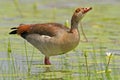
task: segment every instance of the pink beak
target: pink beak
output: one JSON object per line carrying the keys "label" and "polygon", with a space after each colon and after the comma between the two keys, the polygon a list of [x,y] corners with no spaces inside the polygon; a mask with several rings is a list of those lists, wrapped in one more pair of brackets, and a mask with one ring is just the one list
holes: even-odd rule
{"label": "pink beak", "polygon": [[91,7],[87,8],[83,8],[82,14],[83,13],[84,14],[91,10],[93,8]]}

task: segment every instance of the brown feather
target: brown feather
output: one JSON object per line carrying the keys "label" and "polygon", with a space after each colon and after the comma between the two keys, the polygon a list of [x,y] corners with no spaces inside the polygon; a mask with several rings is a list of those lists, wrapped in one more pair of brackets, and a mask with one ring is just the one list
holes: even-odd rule
{"label": "brown feather", "polygon": [[31,33],[36,33],[42,35],[47,35],[53,37],[51,36],[55,36],[60,29],[63,29],[67,31],[69,29],[64,26],[60,24],[56,23],[46,23],[44,24],[36,24],[31,26],[30,34]]}
{"label": "brown feather", "polygon": [[31,25],[20,25],[17,29],[17,34],[20,35],[25,32],[29,32],[31,28]]}
{"label": "brown feather", "polygon": [[67,32],[69,29],[67,27],[61,24],[55,23],[45,23],[41,24],[37,24],[25,25],[20,25],[17,29],[17,34],[19,35],[23,35],[23,33],[34,34],[44,35],[51,36],[51,37],[56,35],[59,30],[62,29],[66,30]]}

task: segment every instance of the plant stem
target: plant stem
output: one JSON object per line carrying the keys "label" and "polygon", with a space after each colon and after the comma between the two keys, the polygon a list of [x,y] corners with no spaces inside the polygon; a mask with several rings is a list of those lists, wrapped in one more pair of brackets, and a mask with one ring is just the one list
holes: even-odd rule
{"label": "plant stem", "polygon": [[110,56],[107,57],[109,57],[108,60],[106,67],[105,73],[106,72],[107,74],[108,70],[108,69],[110,62],[112,55],[111,53]]}
{"label": "plant stem", "polygon": [[81,21],[80,24],[80,25],[82,33],[86,41],[87,43],[88,41],[88,40],[84,32]]}
{"label": "plant stem", "polygon": [[19,13],[22,18],[23,16],[23,14],[21,9],[20,9],[18,0],[13,0],[14,6],[15,4],[16,9]]}
{"label": "plant stem", "polygon": [[30,67],[28,59],[28,54],[27,50],[26,41],[24,41],[25,48],[26,60],[28,67],[28,75],[30,75]]}
{"label": "plant stem", "polygon": [[90,77],[88,65],[87,54],[85,50],[84,52],[85,61],[87,72],[87,74],[88,80],[90,80]]}
{"label": "plant stem", "polygon": [[108,57],[108,60],[105,71],[107,79],[110,80],[111,80],[111,77],[109,72],[108,69],[110,62],[112,55],[111,53]]}

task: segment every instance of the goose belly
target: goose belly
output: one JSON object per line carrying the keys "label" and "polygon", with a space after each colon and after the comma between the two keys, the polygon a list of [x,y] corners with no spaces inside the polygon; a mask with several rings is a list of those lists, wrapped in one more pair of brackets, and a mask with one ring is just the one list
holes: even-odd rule
{"label": "goose belly", "polygon": [[32,35],[28,35],[26,38],[26,40],[39,50],[40,52],[46,56],[53,56],[63,54],[71,50],[77,46],[79,44],[77,43],[70,43],[72,44],[68,43],[60,43],[58,39],[53,37],[42,35],[41,36],[37,34],[30,34]]}
{"label": "goose belly", "polygon": [[41,36],[38,34],[30,34],[32,35],[28,35],[26,38],[26,40],[39,50],[40,52],[46,56],[50,56],[59,55],[64,53],[64,50],[63,52],[60,45],[59,47],[59,44],[54,43],[56,42],[55,39],[49,36],[41,35]]}

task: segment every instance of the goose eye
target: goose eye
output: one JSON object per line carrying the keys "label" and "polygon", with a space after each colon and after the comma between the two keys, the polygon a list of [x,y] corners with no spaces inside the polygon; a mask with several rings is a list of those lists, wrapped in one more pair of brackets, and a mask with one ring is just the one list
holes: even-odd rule
{"label": "goose eye", "polygon": [[75,11],[77,13],[81,11],[79,8]]}

